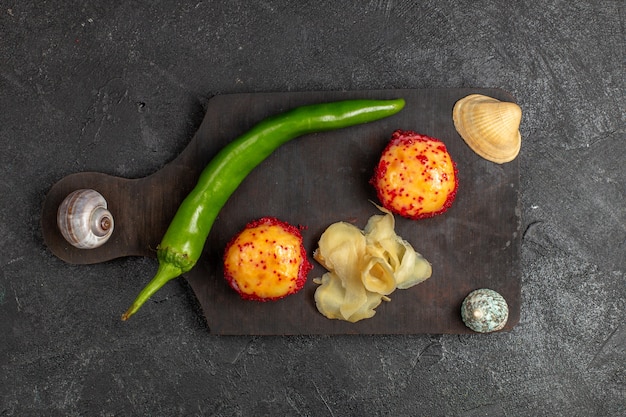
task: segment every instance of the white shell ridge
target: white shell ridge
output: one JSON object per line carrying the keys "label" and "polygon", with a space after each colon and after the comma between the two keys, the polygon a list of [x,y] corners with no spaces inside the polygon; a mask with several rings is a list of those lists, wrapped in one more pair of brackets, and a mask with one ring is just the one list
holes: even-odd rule
{"label": "white shell ridge", "polygon": [[483,288],[472,291],[464,300],[461,309],[461,315],[463,320],[467,327],[477,332],[486,333],[492,332],[500,330],[505,326],[508,319],[508,305],[505,299],[497,292],[490,289]]}
{"label": "white shell ridge", "polygon": [[57,224],[62,235],[69,243],[78,248],[83,249],[90,249],[98,247],[102,245],[109,239],[113,232],[114,228],[114,222],[112,214],[108,210],[107,202],[103,196],[95,190],[87,189],[79,189],[69,194],[59,206],[57,214]]}

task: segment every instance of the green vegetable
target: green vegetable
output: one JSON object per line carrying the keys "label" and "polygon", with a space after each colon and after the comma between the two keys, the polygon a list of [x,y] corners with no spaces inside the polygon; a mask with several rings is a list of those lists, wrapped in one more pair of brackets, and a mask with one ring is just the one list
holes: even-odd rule
{"label": "green vegetable", "polygon": [[228,199],[248,174],[277,148],[288,141],[304,134],[337,129],[374,121],[393,115],[401,110],[406,102],[402,98],[393,100],[351,100],[303,106],[263,120],[249,131],[236,139],[221,150],[202,172],[195,187],[181,204],[157,249],[158,269],[154,277],[139,294],[131,306],[122,316],[122,320],[126,320],[139,310],[142,305],[167,282],[191,270],[201,256],[206,239],[219,212]]}

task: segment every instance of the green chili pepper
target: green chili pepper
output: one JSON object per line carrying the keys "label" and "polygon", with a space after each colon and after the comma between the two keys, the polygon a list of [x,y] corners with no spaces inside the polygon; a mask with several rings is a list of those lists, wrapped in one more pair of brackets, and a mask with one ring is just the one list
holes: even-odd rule
{"label": "green chili pepper", "polygon": [[265,119],[222,149],[202,172],[195,187],[182,202],[157,249],[158,269],[154,277],[139,294],[131,306],[122,316],[122,320],[126,320],[140,309],[142,305],[167,282],[191,270],[201,256],[206,239],[219,212],[230,196],[249,173],[281,145],[299,136],[310,133],[332,130],[370,122],[390,116],[402,110],[405,104],[403,98],[393,100],[350,100],[298,107],[287,112]]}

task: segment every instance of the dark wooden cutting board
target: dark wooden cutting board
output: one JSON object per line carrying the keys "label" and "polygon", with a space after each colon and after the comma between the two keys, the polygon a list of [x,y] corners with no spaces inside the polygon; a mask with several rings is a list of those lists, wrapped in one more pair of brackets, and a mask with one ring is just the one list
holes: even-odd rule
{"label": "dark wooden cutting board", "polygon": [[[307,135],[282,146],[247,177],[222,210],[207,241],[203,255],[196,267],[185,276],[201,304],[211,332],[218,334],[280,335],[285,334],[377,334],[470,333],[459,318],[462,299],[473,289],[486,287],[501,292],[510,306],[510,316],[505,330],[509,330],[519,321],[520,301],[520,249],[519,160],[500,165],[489,162],[473,153],[456,133],[451,116],[453,103],[468,94],[479,93],[507,101],[515,101],[508,93],[498,89],[412,89],[339,92],[304,92],[219,95],[209,100],[206,117],[188,146],[179,157],[152,175],[139,179],[126,179],[93,172],[77,173],[64,178],[52,187],[45,200],[42,213],[43,239],[54,254],[69,263],[92,264],[124,256],[156,256],[155,249],[182,199],[192,189],[201,170],[223,146],[264,118],[300,105],[356,98],[405,98],[407,104],[402,112],[387,119],[337,131]],[[375,192],[368,182],[381,152],[395,129],[411,130],[438,138],[445,143],[459,170],[459,188],[456,201],[447,213],[431,219],[416,221],[396,217],[396,230],[433,264],[433,274],[429,280],[408,290],[398,290],[378,308],[375,317],[354,324],[327,319],[317,312],[313,298],[316,285],[311,281],[325,272],[311,257],[321,233],[332,223],[345,220],[362,228],[370,216],[379,213],[371,201],[376,201]],[[273,216],[303,227],[304,244],[315,266],[303,291],[277,302],[263,303],[240,300],[222,278],[221,258],[226,242],[250,221],[263,216]],[[117,224],[112,238],[102,247],[90,250],[75,249],[64,241],[56,226],[56,209],[65,196],[77,188],[92,188],[104,194]],[[146,275],[145,282],[137,282],[137,292],[153,277]],[[128,294],[130,303],[136,294]]]}

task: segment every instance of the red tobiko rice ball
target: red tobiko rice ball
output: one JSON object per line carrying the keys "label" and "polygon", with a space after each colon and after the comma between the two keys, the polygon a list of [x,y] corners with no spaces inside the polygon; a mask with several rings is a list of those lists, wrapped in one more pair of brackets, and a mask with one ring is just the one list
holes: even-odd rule
{"label": "red tobiko rice ball", "polygon": [[295,293],[302,289],[306,281],[308,273],[313,267],[307,258],[301,234],[299,229],[287,223],[272,217],[264,217],[250,223],[228,243],[223,258],[225,278],[231,287],[240,294],[243,299],[261,301],[273,301]]}
{"label": "red tobiko rice ball", "polygon": [[444,143],[437,139],[411,131],[397,130],[384,150],[376,167],[375,172],[370,182],[376,189],[378,198],[383,206],[392,212],[411,219],[420,219],[432,217],[444,213],[452,204],[456,196],[458,185],[457,168]]}

